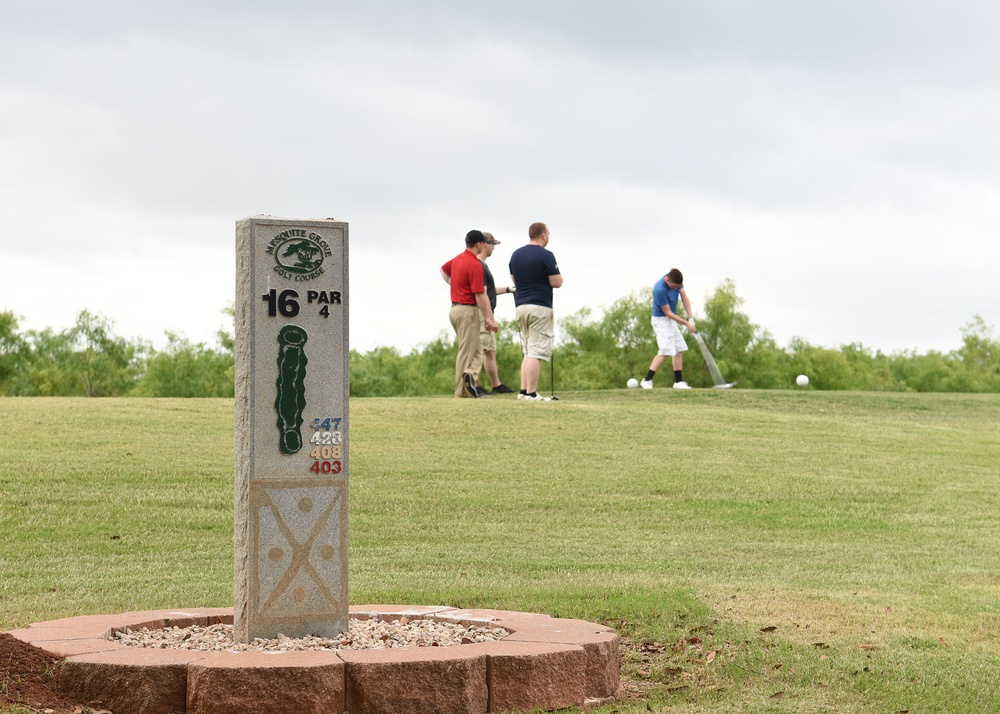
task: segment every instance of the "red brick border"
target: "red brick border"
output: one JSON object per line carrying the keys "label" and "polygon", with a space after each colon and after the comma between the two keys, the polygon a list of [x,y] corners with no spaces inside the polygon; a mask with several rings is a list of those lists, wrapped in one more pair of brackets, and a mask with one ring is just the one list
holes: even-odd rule
{"label": "red brick border", "polygon": [[588,622],[521,612],[396,605],[351,606],[351,617],[416,618],[504,627],[513,633],[503,641],[448,647],[326,652],[208,652],[128,647],[109,638],[115,630],[232,623],[232,608],[203,608],[122,613],[118,615],[74,617],[32,624],[9,634],[66,659],[57,670],[60,684],[87,700],[100,700],[117,714],[172,714],[185,711],[189,714],[296,714],[346,712],[352,714],[413,713],[468,714],[582,707],[606,702],[618,695],[620,659],[617,634],[612,628]]}

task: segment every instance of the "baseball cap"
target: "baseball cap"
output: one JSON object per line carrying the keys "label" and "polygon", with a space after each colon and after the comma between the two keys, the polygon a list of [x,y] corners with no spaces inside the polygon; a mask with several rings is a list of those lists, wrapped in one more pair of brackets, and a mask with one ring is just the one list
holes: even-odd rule
{"label": "baseball cap", "polygon": [[487,240],[481,231],[475,229],[468,232],[465,239],[466,245],[470,247]]}
{"label": "baseball cap", "polygon": [[494,245],[499,245],[501,242],[495,239],[491,233],[486,232],[484,235],[486,243]]}

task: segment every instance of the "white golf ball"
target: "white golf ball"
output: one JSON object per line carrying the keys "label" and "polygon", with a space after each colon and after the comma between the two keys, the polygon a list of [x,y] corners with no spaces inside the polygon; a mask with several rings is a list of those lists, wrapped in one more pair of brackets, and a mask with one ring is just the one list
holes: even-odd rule
{"label": "white golf ball", "polygon": [[634,378],[630,378],[627,382],[627,387],[630,389],[634,389],[638,387],[638,381]]}
{"label": "white golf ball", "polygon": [[805,375],[799,375],[796,379],[796,384],[801,387],[807,386],[809,382],[809,378]]}

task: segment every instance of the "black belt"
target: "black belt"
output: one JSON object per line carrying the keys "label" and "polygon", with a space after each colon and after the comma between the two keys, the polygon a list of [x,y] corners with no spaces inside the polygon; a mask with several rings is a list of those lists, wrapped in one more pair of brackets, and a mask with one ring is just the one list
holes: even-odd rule
{"label": "black belt", "polygon": [[462,303],[454,302],[453,301],[452,306],[464,306],[477,307],[477,305],[475,304],[468,304]]}

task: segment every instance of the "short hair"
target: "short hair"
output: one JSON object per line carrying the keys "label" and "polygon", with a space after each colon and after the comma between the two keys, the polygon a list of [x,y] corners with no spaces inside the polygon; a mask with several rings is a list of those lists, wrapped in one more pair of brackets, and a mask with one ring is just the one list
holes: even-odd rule
{"label": "short hair", "polygon": [[541,222],[536,222],[531,224],[528,231],[530,240],[534,240],[540,237],[547,232],[547,225]]}
{"label": "short hair", "polygon": [[673,268],[667,273],[667,278],[672,282],[678,285],[683,285],[683,275],[679,269]]}
{"label": "short hair", "polygon": [[486,239],[481,231],[474,229],[468,232],[465,239],[466,245],[468,247],[472,247],[479,243],[484,242]]}

